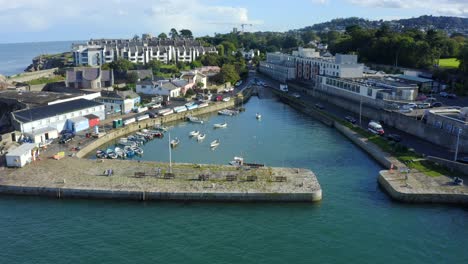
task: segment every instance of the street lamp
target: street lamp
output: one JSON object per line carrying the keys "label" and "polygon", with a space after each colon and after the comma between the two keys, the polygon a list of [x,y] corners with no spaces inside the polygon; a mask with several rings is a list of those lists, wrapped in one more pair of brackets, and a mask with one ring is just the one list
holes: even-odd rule
{"label": "street lamp", "polygon": [[460,134],[462,133],[462,129],[459,128],[458,131],[457,136],[456,147],[455,152],[454,161],[457,161],[458,157],[459,142]]}

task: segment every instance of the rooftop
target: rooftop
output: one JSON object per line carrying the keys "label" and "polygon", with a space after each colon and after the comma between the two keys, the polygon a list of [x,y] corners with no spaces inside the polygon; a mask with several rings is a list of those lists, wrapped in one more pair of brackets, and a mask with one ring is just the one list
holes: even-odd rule
{"label": "rooftop", "polygon": [[82,95],[75,93],[67,93],[45,92],[38,92],[22,91],[7,90],[3,91],[0,91],[0,99],[13,100],[26,104],[32,107],[46,105],[51,102],[58,100],[73,98]]}
{"label": "rooftop", "polygon": [[22,155],[27,152],[33,150],[36,146],[36,144],[34,143],[25,143],[8,152],[7,155],[15,156],[19,156]]}
{"label": "rooftop", "polygon": [[411,81],[423,83],[429,82],[433,82],[433,80],[431,79],[423,78],[415,76],[406,75],[400,74],[401,75],[397,75],[394,77],[401,79]]}
{"label": "rooftop", "polygon": [[102,104],[92,101],[83,99],[76,100],[60,103],[32,108],[18,111],[12,113],[15,118],[16,119],[21,122],[29,122],[39,120],[58,115],[62,114],[76,111],[92,107],[101,106]]}

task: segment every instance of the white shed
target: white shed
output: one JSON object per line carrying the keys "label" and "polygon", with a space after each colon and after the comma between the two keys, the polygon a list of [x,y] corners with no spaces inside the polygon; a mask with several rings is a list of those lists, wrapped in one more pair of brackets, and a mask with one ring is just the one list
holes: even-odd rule
{"label": "white shed", "polygon": [[33,161],[35,153],[35,149],[37,145],[33,143],[25,143],[10,151],[6,154],[6,163],[8,167],[22,167],[29,163]]}

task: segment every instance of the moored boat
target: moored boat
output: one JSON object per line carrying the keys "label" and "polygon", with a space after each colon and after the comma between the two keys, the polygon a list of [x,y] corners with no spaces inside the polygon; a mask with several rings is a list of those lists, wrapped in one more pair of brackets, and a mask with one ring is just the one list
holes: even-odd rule
{"label": "moored boat", "polygon": [[221,140],[217,139],[215,140],[210,143],[210,147],[213,148],[217,147],[218,145],[219,147],[220,141]]}
{"label": "moored boat", "polygon": [[170,141],[170,146],[173,148],[177,146],[180,142],[181,141],[177,138],[174,139]]}
{"label": "moored boat", "polygon": [[200,133],[200,131],[196,130],[198,131],[191,131],[189,134],[189,136],[194,137],[199,135]]}
{"label": "moored boat", "polygon": [[204,140],[206,136],[206,134],[200,134],[197,136],[197,140],[200,141]]}
{"label": "moored boat", "polygon": [[187,115],[187,120],[193,123],[198,123],[203,124],[203,120],[202,120],[197,117],[191,116],[192,115],[188,116]]}
{"label": "moored boat", "polygon": [[220,123],[214,124],[214,128],[226,128],[227,127],[227,123],[226,122],[224,123]]}
{"label": "moored boat", "polygon": [[256,119],[261,119],[262,117],[262,115],[258,113],[256,115]]}

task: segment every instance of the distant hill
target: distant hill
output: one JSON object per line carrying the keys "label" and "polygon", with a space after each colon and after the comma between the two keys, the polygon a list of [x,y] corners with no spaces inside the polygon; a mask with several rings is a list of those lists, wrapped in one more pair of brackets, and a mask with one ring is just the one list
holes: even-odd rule
{"label": "distant hill", "polygon": [[450,34],[453,33],[457,33],[468,34],[468,18],[441,16],[426,16],[428,15],[415,18],[403,19],[387,21],[379,20],[369,20],[355,17],[334,19],[330,21],[313,25],[299,30],[300,31],[312,30],[315,31],[325,31],[334,30],[341,31],[346,29],[347,26],[358,25],[364,28],[372,29],[381,27],[380,26],[384,23],[397,30],[402,30],[408,28],[414,28],[424,30],[434,29],[443,30]]}

